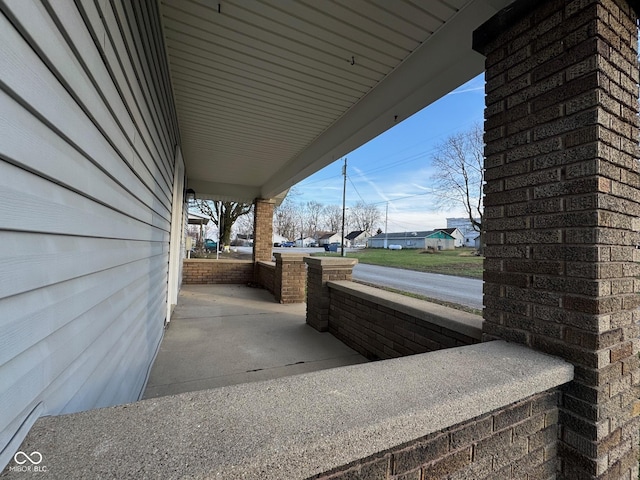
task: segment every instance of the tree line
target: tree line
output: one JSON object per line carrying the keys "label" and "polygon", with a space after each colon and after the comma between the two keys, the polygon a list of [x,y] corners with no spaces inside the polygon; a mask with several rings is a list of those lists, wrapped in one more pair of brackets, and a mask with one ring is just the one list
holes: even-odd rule
{"label": "tree line", "polygon": [[[274,208],[274,232],[288,239],[296,239],[310,237],[316,239],[323,233],[340,233],[342,229],[342,220],[343,212],[341,206],[333,204],[325,205],[317,201],[295,202],[296,191],[289,194],[282,204]],[[345,235],[352,231],[364,231],[370,235],[375,233],[379,227],[382,219],[382,214],[378,207],[359,201],[355,205],[348,207],[345,213]]]}
{"label": "tree line", "polygon": [[[297,193],[293,189],[282,203],[274,208],[273,223],[274,233],[291,240],[310,237],[316,239],[320,235],[328,232],[335,233],[341,232],[342,224],[342,207],[335,205],[325,205],[316,201],[300,202],[296,201]],[[196,200],[192,208],[210,219],[219,230],[222,245],[227,245],[231,243],[232,231],[247,238],[252,238],[253,232],[253,205],[244,203],[215,201],[211,200]],[[377,206],[367,204],[361,201],[346,209],[345,222],[345,235],[354,230],[365,231],[370,235],[378,230],[382,216]]]}

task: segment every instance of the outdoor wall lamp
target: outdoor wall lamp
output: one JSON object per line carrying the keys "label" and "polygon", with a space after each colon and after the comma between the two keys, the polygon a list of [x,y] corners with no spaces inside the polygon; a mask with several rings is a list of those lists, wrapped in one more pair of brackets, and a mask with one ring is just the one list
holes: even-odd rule
{"label": "outdoor wall lamp", "polygon": [[194,201],[195,201],[196,197],[195,192],[193,189],[190,188],[185,191],[185,202],[190,203]]}

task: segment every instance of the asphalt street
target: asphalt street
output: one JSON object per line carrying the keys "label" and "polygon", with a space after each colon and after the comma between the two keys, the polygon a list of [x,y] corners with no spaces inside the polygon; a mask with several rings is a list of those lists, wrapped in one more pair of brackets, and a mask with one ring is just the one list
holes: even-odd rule
{"label": "asphalt street", "polygon": [[403,269],[363,264],[357,264],[353,271],[353,278],[360,281],[392,288],[462,305],[482,310],[482,280],[438,274],[426,273]]}
{"label": "asphalt street", "polygon": [[[482,309],[482,292],[483,284],[482,280],[439,274],[418,272],[410,270],[364,264],[357,264],[353,271],[353,279],[376,285],[388,287],[432,298],[463,305],[477,309]],[[324,251],[320,248],[274,248],[274,252],[299,253],[309,254]]]}

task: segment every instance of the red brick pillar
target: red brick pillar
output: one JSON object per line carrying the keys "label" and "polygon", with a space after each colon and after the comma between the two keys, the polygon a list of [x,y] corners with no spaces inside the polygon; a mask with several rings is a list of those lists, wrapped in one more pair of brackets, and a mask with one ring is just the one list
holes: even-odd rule
{"label": "red brick pillar", "polygon": [[254,263],[260,261],[272,261],[273,234],[273,218],[274,204],[273,200],[256,199],[254,206],[254,234],[253,257]]}
{"label": "red brick pillar", "polygon": [[327,331],[329,324],[329,308],[330,304],[329,289],[326,285],[328,281],[352,280],[352,270],[354,265],[357,264],[357,259],[339,258],[306,257],[305,260],[308,268],[307,273],[307,311],[306,322],[318,331]]}
{"label": "red brick pillar", "polygon": [[275,253],[276,265],[274,283],[274,295],[277,302],[284,303],[301,303],[305,302],[306,273],[306,267],[303,254],[291,254]]}
{"label": "red brick pillar", "polygon": [[638,218],[640,214],[640,180],[637,163],[638,124],[637,120],[638,82],[636,14],[626,1],[604,0],[518,1],[474,32],[474,48],[486,56],[485,164],[486,168],[485,209],[484,339],[503,338],[567,359],[575,365],[575,380],[563,388],[558,449],[560,478],[637,478],[638,458],[638,308]]}

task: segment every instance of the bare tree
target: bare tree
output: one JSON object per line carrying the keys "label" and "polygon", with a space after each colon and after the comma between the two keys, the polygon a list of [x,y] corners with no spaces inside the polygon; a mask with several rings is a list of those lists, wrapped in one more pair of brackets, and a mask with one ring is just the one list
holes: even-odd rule
{"label": "bare tree", "polygon": [[377,206],[364,203],[363,201],[358,201],[350,210],[350,216],[351,224],[356,228],[354,229],[367,232],[367,234],[371,234],[376,225],[380,222],[382,215]]}
{"label": "bare tree", "polygon": [[282,203],[274,209],[274,214],[273,218],[274,232],[288,239],[295,239],[300,229],[301,221],[299,207],[287,197]]}
{"label": "bare tree", "polygon": [[254,228],[254,210],[252,204],[250,211],[245,215],[240,216],[237,220],[235,224],[237,228],[236,230],[238,234],[244,235],[247,238],[253,238]]}
{"label": "bare tree", "polygon": [[[196,200],[196,205],[200,212],[212,219],[214,223],[218,226],[220,234],[219,239],[221,245],[230,245],[231,230],[235,222],[243,215],[245,215],[252,211],[252,204],[206,200]],[[220,211],[220,218],[218,218],[218,211]]]}
{"label": "bare tree", "polygon": [[317,234],[321,227],[324,205],[316,201],[310,201],[305,204],[304,212],[305,210],[305,217],[304,221],[305,231],[303,233],[316,239]]}
{"label": "bare tree", "polygon": [[438,196],[438,202],[442,207],[451,206],[452,201],[462,204],[474,229],[478,232],[482,231],[483,208],[484,158],[483,128],[477,123],[470,130],[452,135],[437,147],[437,151],[432,158],[432,164],[436,172],[432,177],[435,183],[435,192]]}
{"label": "bare tree", "polygon": [[324,220],[324,224],[327,229],[332,232],[338,232],[341,230],[342,222],[342,208],[337,205],[329,205],[324,207],[323,214]]}

